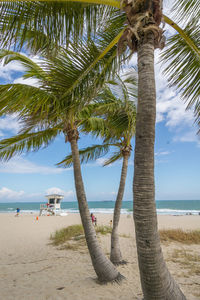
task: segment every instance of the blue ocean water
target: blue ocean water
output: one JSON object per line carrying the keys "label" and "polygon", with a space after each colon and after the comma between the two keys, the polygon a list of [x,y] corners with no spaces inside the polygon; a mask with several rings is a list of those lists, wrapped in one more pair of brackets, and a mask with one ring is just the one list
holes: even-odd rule
{"label": "blue ocean water", "polygon": [[[188,214],[197,215],[200,213],[200,200],[179,200],[173,201],[163,200],[161,201],[156,201],[157,213],[164,215],[184,215]],[[13,203],[9,202],[10,203],[0,203],[0,213],[16,213],[16,208],[20,207],[21,213],[30,213],[39,212],[40,204],[45,202],[17,202]],[[115,202],[113,201],[88,201],[89,207],[91,212],[96,213],[113,213]],[[78,206],[77,202],[62,202],[61,207],[63,211],[67,211],[69,213],[78,213]],[[122,208],[121,212],[126,214],[131,213],[133,209],[133,205],[132,201],[123,201]]]}

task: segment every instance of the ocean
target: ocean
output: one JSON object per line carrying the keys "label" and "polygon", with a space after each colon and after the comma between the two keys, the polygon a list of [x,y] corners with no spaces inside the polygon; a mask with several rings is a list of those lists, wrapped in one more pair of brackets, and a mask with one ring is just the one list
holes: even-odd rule
{"label": "ocean", "polygon": [[[195,215],[200,215],[200,200],[178,200],[174,201],[170,200],[163,200],[161,201],[156,201],[157,213],[160,215],[186,215],[190,214]],[[17,208],[19,207],[21,213],[35,213],[39,212],[40,204],[43,204],[45,202],[16,202],[14,203],[11,202],[7,203],[0,203],[0,213],[15,213]],[[113,213],[114,209],[115,201],[88,201],[90,211],[96,214],[99,213]],[[77,202],[61,202],[61,208],[63,212],[74,213],[78,213],[78,206]],[[133,207],[132,201],[123,201],[122,206],[121,213],[128,214],[132,213]]]}

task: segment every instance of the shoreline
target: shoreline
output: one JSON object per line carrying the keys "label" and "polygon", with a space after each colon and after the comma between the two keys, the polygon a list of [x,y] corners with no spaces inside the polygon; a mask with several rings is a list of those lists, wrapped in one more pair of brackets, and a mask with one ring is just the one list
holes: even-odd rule
{"label": "shoreline", "polygon": [[[162,212],[162,213],[157,210],[157,216],[174,216],[178,217],[183,216],[196,216],[200,217],[200,211],[193,210],[195,211],[190,210],[190,212],[180,213],[175,212],[173,213],[171,209],[171,213],[169,212]],[[115,209],[111,210],[102,209],[102,211],[99,211],[95,209],[90,209],[90,212],[93,212],[94,214],[101,215],[113,215],[114,210]],[[39,215],[40,210],[22,210],[24,209],[20,210],[20,215]],[[62,214],[63,213],[72,214],[79,214],[79,212],[78,210],[72,211],[74,210],[65,209],[61,209]],[[12,210],[14,211],[0,211],[0,215],[5,215],[3,214],[10,215],[14,215],[16,214],[16,210]],[[133,211],[128,211],[122,208],[121,215],[132,215],[133,213]]]}
{"label": "shoreline", "polygon": [[[200,200],[157,200],[156,203],[157,215],[175,215],[179,216],[190,215],[200,215]],[[0,214],[9,213],[15,213],[17,208],[20,208],[21,213],[31,214],[35,214],[39,213],[40,208],[40,204],[45,204],[45,202],[40,201],[36,202],[9,202],[5,203],[1,202],[0,205]],[[88,201],[89,211],[95,214],[113,214],[114,210],[115,201]],[[61,206],[61,210],[65,213],[79,213],[77,201],[62,201]],[[121,214],[133,214],[133,201],[123,201],[122,203]]]}

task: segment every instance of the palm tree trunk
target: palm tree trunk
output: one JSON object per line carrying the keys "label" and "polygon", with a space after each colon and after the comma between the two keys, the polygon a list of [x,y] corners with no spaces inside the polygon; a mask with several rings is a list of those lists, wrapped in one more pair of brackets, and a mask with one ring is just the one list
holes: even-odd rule
{"label": "palm tree trunk", "polygon": [[111,237],[111,248],[110,259],[112,263],[116,265],[125,263],[125,262],[122,258],[119,241],[118,228],[118,223],[119,225],[121,207],[124,193],[126,177],[127,175],[128,161],[130,153],[131,152],[125,152],[123,156],[123,163],[121,173],[120,183],[116,200],[113,218],[113,227]]}
{"label": "palm tree trunk", "polygon": [[96,233],[91,221],[90,214],[86,198],[81,172],[79,153],[77,143],[77,137],[73,137],[69,139],[71,146],[72,157],[73,161],[74,175],[76,191],[78,202],[80,214],[85,234],[87,244],[91,258],[94,269],[98,277],[99,281],[103,282],[116,281],[120,281],[123,277],[117,270],[111,262],[104,254],[97,240]]}
{"label": "palm tree trunk", "polygon": [[134,174],[134,216],[138,257],[141,281],[144,297],[145,300],[181,300],[186,299],[179,287],[170,274],[165,263],[161,249],[159,235],[157,225],[157,220],[155,200],[154,171],[154,151],[155,129],[156,107],[156,96],[154,70],[154,34],[150,31],[138,44],[138,72],[139,76],[138,89],[138,102],[136,122],[136,138],[135,151]]}

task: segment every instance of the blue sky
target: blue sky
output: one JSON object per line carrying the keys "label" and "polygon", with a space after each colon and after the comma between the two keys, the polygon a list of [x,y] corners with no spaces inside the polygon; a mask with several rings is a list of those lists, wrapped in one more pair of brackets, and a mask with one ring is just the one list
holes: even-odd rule
{"label": "blue sky", "polygon": [[[176,90],[168,87],[166,78],[162,75],[162,66],[158,63],[160,51],[156,51],[155,56],[156,65],[155,65],[157,96],[157,119],[156,128],[155,161],[156,200],[200,200],[200,175],[199,171],[200,161],[200,139],[196,136],[197,128],[194,124],[193,111],[185,111],[186,106],[177,93]],[[64,156],[70,152],[70,145],[64,143],[64,136],[60,135],[49,147],[36,153],[25,154],[12,158],[9,162],[5,163],[0,162],[0,203],[4,202],[27,201],[45,201],[44,195],[56,192],[64,194],[64,201],[72,201],[76,200],[74,185],[73,172],[72,168],[68,169],[60,169],[54,165],[65,157]],[[88,201],[105,200],[115,200],[120,177],[121,161],[118,162],[108,167],[102,167],[103,157],[95,162],[90,163],[86,165],[82,165],[82,171]],[[4,67],[0,65],[0,83],[23,82],[21,76],[24,69],[17,63],[12,63]],[[20,128],[19,124],[14,116],[4,116],[0,121],[0,139],[4,139],[17,133]],[[133,164],[133,153],[130,159],[124,200],[132,200]],[[80,148],[95,143],[89,136],[81,136],[79,143]],[[133,66],[136,62],[136,53],[132,60]],[[173,32],[167,27],[166,35]],[[31,84],[35,84],[35,82],[29,80],[27,83]],[[35,61],[39,58],[34,57]]]}

